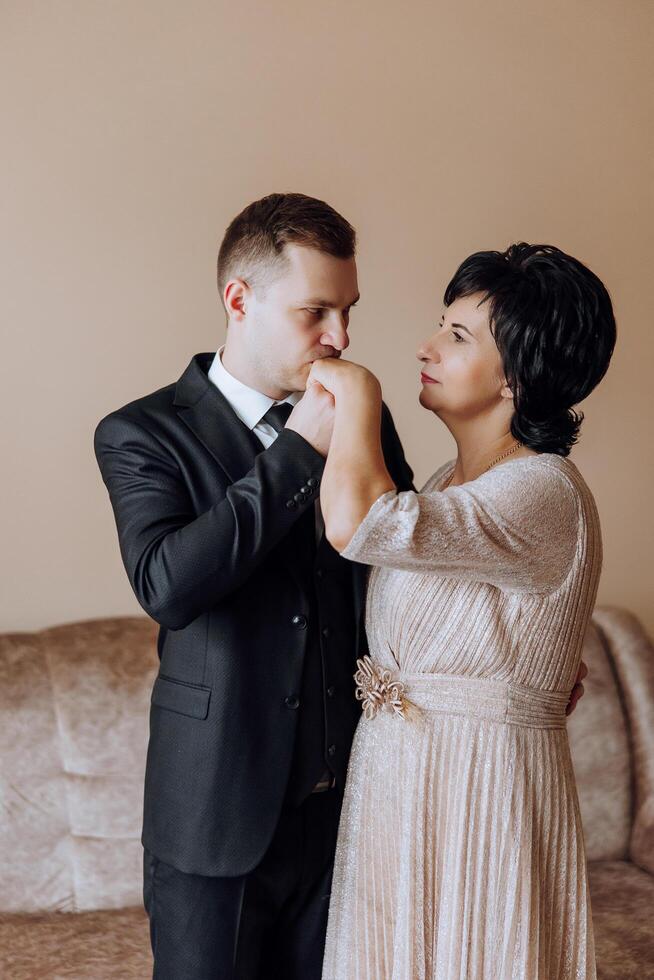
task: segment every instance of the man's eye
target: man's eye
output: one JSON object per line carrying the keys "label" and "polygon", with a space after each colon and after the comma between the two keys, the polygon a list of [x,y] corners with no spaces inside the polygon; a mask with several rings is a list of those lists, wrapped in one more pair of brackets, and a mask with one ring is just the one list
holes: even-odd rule
{"label": "man's eye", "polygon": [[322,309],[317,309],[305,308],[307,312],[308,312],[313,315],[318,315],[322,313]]}

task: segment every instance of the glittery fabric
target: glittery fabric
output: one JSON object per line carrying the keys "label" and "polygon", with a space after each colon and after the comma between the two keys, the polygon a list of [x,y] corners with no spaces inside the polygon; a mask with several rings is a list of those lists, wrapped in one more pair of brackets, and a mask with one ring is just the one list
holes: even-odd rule
{"label": "glittery fabric", "polygon": [[565,709],[578,667],[585,633],[595,600],[602,558],[599,523],[593,497],[572,461],[548,453],[501,463],[471,483],[441,490],[454,465],[449,462],[432,476],[419,493],[390,491],[377,498],[342,555],[372,565],[365,608],[371,662],[357,675],[362,705],[375,704],[360,720],[352,748],[335,864],[322,980],[596,980],[594,942],[583,832],[566,727]]}

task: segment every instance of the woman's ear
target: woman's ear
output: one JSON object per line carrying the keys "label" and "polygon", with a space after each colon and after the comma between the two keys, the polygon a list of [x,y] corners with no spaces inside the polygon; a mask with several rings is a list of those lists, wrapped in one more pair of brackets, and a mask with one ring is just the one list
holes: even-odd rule
{"label": "woman's ear", "polygon": [[503,381],[500,393],[501,397],[513,400],[513,393],[511,389],[504,379]]}

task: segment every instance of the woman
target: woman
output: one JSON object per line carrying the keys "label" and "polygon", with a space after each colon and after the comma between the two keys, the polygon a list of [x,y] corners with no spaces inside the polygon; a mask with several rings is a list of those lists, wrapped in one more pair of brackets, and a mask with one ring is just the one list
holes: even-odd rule
{"label": "woman", "polygon": [[594,605],[601,565],[600,527],[593,498],[576,466],[567,458],[583,417],[572,410],[604,376],[615,342],[615,324],[609,294],[591,270],[556,248],[519,243],[502,252],[479,252],[465,260],[446,289],[444,314],[437,331],[417,352],[422,365],[420,403],[445,423],[456,441],[457,457],[436,470],[419,492],[397,491],[385,467],[379,439],[381,395],[378,380],[363,367],[333,358],[314,362],[308,384],[319,383],[335,397],[334,430],[320,489],[327,538],[344,557],[371,565],[365,614],[370,656],[360,661],[356,680],[363,711],[354,739],[339,832],[323,971],[324,980],[540,980],[595,979],[594,945],[582,828],[565,724],[566,706],[580,660],[584,633]]}

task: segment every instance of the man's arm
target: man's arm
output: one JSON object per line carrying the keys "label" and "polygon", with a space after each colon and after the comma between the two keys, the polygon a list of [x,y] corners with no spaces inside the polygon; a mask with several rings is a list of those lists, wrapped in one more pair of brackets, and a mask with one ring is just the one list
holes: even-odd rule
{"label": "man's arm", "polygon": [[575,709],[578,702],[584,694],[584,686],[582,682],[588,673],[588,667],[582,659],[579,668],[566,710],[566,715],[571,714]]}
{"label": "man's arm", "polygon": [[[194,512],[188,490],[175,461],[156,437],[135,421],[116,413],[100,421],[93,439],[96,457],[111,500],[123,562],[136,598],[151,618],[171,630],[182,629],[246,581],[272,548],[283,538],[317,494],[325,460],[299,433],[283,430],[271,447],[257,456],[253,467],[244,477],[226,488],[225,496],[199,516]],[[302,487],[309,485],[313,492],[290,509],[287,504]]]}
{"label": "man's arm", "polygon": [[413,482],[414,474],[405,457],[403,447],[398,434],[390,411],[386,403],[382,401],[381,434],[382,451],[387,468],[399,491],[410,490],[416,490]]}

